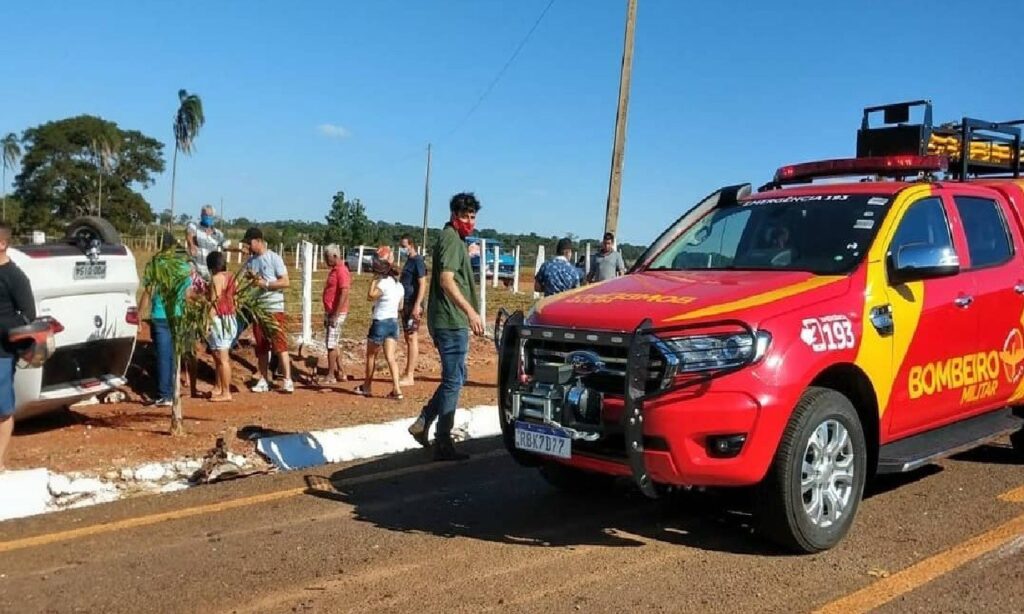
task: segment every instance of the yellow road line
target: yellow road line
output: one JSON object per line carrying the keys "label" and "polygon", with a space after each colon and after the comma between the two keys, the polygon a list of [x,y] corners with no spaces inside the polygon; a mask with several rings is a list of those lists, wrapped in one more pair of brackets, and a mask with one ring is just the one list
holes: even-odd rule
{"label": "yellow road line", "polygon": [[[308,486],[294,488],[171,511],[129,518],[117,521],[7,541],[0,541],[0,553],[57,543],[85,537],[156,524],[206,514],[218,512],[285,499],[305,493],[312,493],[318,491],[333,491],[339,486],[351,486],[368,482],[434,470],[445,466],[437,464],[423,464],[350,478],[334,483],[329,479],[318,476],[307,476]],[[472,456],[468,463],[495,457],[505,453],[503,448]]]}
{"label": "yellow road line", "polygon": [[224,511],[237,508],[289,498],[307,492],[306,486],[257,495],[172,511],[131,518],[74,529],[3,542],[0,542],[0,553],[32,547],[45,545],[132,528],[147,526],[163,522],[191,517],[204,514]]}
{"label": "yellow road line", "polygon": [[999,496],[1000,501],[1012,503],[1024,503],[1024,486],[1022,486],[1005,493]]}
{"label": "yellow road line", "polygon": [[[873,583],[862,589],[827,604],[814,612],[820,614],[850,614],[870,611],[920,587],[1000,547],[1011,540],[1024,534],[1024,513],[984,533],[921,561],[897,573]],[[1001,501],[1024,502],[1024,486],[998,496]]]}

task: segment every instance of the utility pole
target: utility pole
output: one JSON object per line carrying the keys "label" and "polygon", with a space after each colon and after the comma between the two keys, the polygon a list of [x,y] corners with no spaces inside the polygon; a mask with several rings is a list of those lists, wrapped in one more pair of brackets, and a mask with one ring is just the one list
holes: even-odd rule
{"label": "utility pole", "polygon": [[620,76],[619,92],[607,203],[606,210],[605,232],[617,233],[621,187],[621,178],[624,154],[630,86],[636,13],[637,7],[637,0],[627,0],[627,15],[624,46]]}
{"label": "utility pole", "polygon": [[427,153],[425,181],[424,204],[422,238],[422,242],[420,247],[423,253],[427,253],[427,237],[428,221],[429,199],[431,164],[431,144],[428,143]]}

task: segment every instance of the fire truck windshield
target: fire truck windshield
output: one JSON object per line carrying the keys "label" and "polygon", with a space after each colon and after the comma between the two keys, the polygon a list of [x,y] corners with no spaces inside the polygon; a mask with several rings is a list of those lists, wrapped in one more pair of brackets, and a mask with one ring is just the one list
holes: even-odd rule
{"label": "fire truck windshield", "polygon": [[800,270],[824,275],[849,273],[863,259],[888,209],[890,196],[836,193],[793,196],[759,194],[732,207],[715,209],[675,239],[652,262],[649,270]]}

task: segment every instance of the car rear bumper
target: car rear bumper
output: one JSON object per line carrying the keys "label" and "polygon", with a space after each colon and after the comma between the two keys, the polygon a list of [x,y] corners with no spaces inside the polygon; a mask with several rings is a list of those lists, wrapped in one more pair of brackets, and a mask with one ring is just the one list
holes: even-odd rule
{"label": "car rear bumper", "polygon": [[[15,419],[25,419],[62,409],[77,402],[109,391],[125,385],[126,381],[124,377],[107,374],[98,378],[77,381],[39,389],[37,394],[26,393],[19,387],[19,393],[16,399],[17,407],[15,414]],[[19,378],[24,373],[19,373]]]}

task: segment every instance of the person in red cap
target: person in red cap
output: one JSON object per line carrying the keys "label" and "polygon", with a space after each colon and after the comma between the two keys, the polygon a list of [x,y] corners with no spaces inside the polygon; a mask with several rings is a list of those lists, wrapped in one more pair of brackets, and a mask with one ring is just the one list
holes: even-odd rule
{"label": "person in red cap", "polygon": [[4,462],[13,431],[15,406],[14,378],[16,362],[15,350],[7,337],[8,331],[35,319],[36,315],[34,298],[28,276],[8,257],[7,250],[11,241],[12,234],[10,226],[0,223],[0,334],[0,395],[0,472],[5,470]]}

